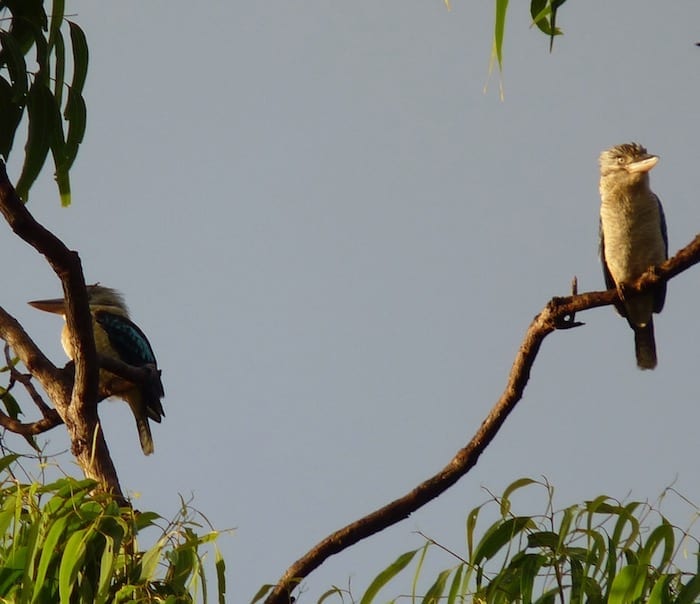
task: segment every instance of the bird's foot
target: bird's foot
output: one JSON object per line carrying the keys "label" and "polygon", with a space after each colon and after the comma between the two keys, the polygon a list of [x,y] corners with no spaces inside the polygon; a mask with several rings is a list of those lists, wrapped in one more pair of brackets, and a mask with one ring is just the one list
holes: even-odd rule
{"label": "bird's foot", "polygon": [[616,289],[620,300],[624,302],[626,298],[626,293],[628,290],[627,284],[620,282],[619,284],[618,282]]}

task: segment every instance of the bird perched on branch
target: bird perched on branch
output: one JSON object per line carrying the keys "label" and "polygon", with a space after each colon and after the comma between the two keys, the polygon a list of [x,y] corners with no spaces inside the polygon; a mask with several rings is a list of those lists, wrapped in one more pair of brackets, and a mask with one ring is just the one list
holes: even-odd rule
{"label": "bird perched on branch", "polygon": [[621,299],[616,308],[634,330],[637,365],[642,369],[653,369],[657,362],[652,313],[660,313],[664,305],[666,290],[665,282],[647,293],[626,295],[624,285],[633,282],[651,267],[662,263],[668,258],[668,244],[665,218],[659,198],[650,189],[649,172],[657,163],[659,158],[648,153],[644,147],[636,143],[617,145],[600,154],[600,251],[605,281],[608,288],[617,288]]}
{"label": "bird perched on branch", "polygon": [[[134,367],[151,366],[155,371],[154,384],[135,384],[118,377],[104,369],[100,369],[100,390],[111,396],[116,396],[128,403],[135,418],[142,450],[145,455],[153,453],[154,447],[148,418],[160,423],[165,414],[160,399],[165,395],[153,350],[148,340],[139,327],[130,320],[127,307],[120,293],[113,289],[96,284],[87,287],[88,301],[92,318],[94,338],[98,355],[114,358]],[[60,298],[28,302],[34,308],[66,316],[65,301]],[[67,323],[62,330],[61,343],[68,357],[73,360],[73,347]]]}

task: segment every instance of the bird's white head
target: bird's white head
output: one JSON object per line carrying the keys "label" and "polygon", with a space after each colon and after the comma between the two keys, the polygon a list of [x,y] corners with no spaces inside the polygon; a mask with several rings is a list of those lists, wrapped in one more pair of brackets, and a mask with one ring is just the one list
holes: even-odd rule
{"label": "bird's white head", "polygon": [[648,153],[646,148],[637,143],[627,143],[612,147],[602,152],[599,158],[601,177],[614,177],[623,178],[629,180],[640,180],[658,163],[659,157]]}
{"label": "bird's white head", "polygon": [[[128,309],[121,294],[117,290],[97,284],[87,286],[88,301],[91,311],[102,310],[128,317]],[[29,304],[37,309],[57,314],[65,315],[65,302],[63,298],[30,301]]]}

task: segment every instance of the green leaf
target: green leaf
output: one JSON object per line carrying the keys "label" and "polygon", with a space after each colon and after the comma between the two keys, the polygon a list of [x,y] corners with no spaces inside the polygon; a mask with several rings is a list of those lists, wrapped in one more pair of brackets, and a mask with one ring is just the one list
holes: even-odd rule
{"label": "green leaf", "polygon": [[411,592],[412,598],[416,599],[417,595],[418,583],[428,550],[432,542],[427,541],[420,551],[421,552],[416,565],[411,586]]}
{"label": "green leaf", "polygon": [[45,162],[51,143],[51,137],[55,130],[56,121],[60,119],[54,98],[49,89],[43,83],[35,82],[30,89],[27,98],[27,107],[29,115],[29,121],[27,142],[25,146],[25,159],[21,174],[15,187],[17,193],[26,203],[30,188],[38,176]]}
{"label": "green leaf", "polygon": [[[4,471],[15,461],[20,458],[20,454],[10,454],[0,458],[0,472]],[[0,525],[0,527],[0,536],[4,531]],[[7,497],[7,492],[3,492],[3,497]]]}
{"label": "green leaf", "polygon": [[83,562],[86,552],[86,542],[92,530],[93,529],[89,528],[76,531],[70,536],[63,552],[59,572],[59,593],[61,602],[69,602],[78,574]]}
{"label": "green leaf", "polygon": [[623,544],[619,546],[624,550],[630,547],[638,537],[640,532],[639,521],[633,514],[636,508],[640,505],[639,502],[632,502],[618,509],[617,514],[619,516],[614,529],[612,538],[617,545],[620,541],[627,525],[629,533]]}
{"label": "green leaf", "polygon": [[586,536],[586,549],[587,553],[586,562],[586,575],[589,576],[589,569],[592,565],[594,568],[593,576],[597,576],[601,572],[601,568],[605,560],[607,548],[605,538],[598,531],[587,529],[581,529],[580,532]]}
{"label": "green leaf", "polygon": [[87,75],[89,57],[87,41],[84,33],[80,27],[72,21],[68,21],[69,24],[73,55],[73,75],[71,87],[76,94],[81,95]]}
{"label": "green leaf", "polygon": [[[187,583],[192,575],[196,573],[199,562],[197,557],[196,548],[193,548],[191,544],[186,543],[168,554],[168,558],[170,562],[166,579],[168,583],[174,587],[176,591],[185,591]],[[155,569],[145,576],[142,575],[142,579],[153,580]],[[161,556],[159,551],[158,556]]]}
{"label": "green leaf", "polygon": [[369,604],[383,587],[409,564],[418,551],[422,550],[423,548],[403,553],[388,567],[381,572],[372,582],[365,592],[359,604]]}
{"label": "green leaf", "polygon": [[56,43],[57,36],[60,35],[60,29],[64,16],[65,8],[65,4],[64,0],[53,0],[52,4],[51,17],[49,29],[48,49],[51,51]]}
{"label": "green leaf", "polygon": [[534,523],[530,517],[525,516],[523,517],[516,517],[493,524],[485,533],[476,549],[472,559],[472,563],[478,566],[484,561],[490,559],[516,536],[525,529],[534,527]]}
{"label": "green leaf", "polygon": [[673,604],[694,604],[700,595],[700,575],[696,575],[680,590]]}
{"label": "green leaf", "polygon": [[225,604],[226,585],[225,570],[226,568],[225,561],[219,549],[215,547],[215,567],[217,579],[218,594],[219,604]]}
{"label": "green leaf", "polygon": [[560,543],[560,535],[551,531],[539,531],[528,534],[527,539],[528,548],[533,548],[537,547],[546,548],[556,552]]}
{"label": "green leaf", "polygon": [[154,526],[156,521],[163,520],[162,516],[154,512],[148,511],[138,513],[134,518],[133,518],[137,532],[149,527]]}
{"label": "green leaf", "polygon": [[671,575],[662,575],[656,582],[650,594],[646,604],[672,604],[673,600],[671,596],[670,585],[675,576]]}
{"label": "green leaf", "polygon": [[647,576],[647,567],[643,565],[630,565],[622,568],[613,581],[608,599],[608,604],[629,604],[640,598],[643,592],[645,583]]}
{"label": "green leaf", "polygon": [[38,564],[34,586],[34,592],[32,596],[32,602],[36,602],[42,592],[46,576],[47,571],[51,562],[61,561],[61,551],[57,546],[66,528],[68,520],[68,516],[59,516],[51,525],[41,546],[39,565]]}
{"label": "green leaf", "polygon": [[[0,534],[5,534],[8,530],[15,516],[15,501],[18,496],[13,493],[12,494],[8,488],[3,494],[4,500],[2,503],[2,507],[0,510]],[[3,460],[7,459],[5,456]]]}
{"label": "green leaf", "polygon": [[63,36],[59,29],[56,35],[54,46],[55,61],[54,74],[54,85],[53,90],[57,106],[62,106],[63,90],[65,83],[65,45]]}
{"label": "green leaf", "polygon": [[48,20],[41,0],[5,0],[2,4],[8,8],[12,14],[11,30],[22,50],[23,55],[27,53],[34,42],[36,31],[40,32],[47,27]]}
{"label": "green leaf", "polygon": [[20,584],[27,562],[27,547],[17,547],[9,555],[0,571],[0,593],[7,594],[11,592],[13,586],[16,587]]}
{"label": "green leaf", "polygon": [[336,595],[342,600],[343,591],[334,585],[331,589],[329,589],[320,596],[315,604],[323,604],[324,601]]}
{"label": "green leaf", "polygon": [[441,601],[443,593],[449,577],[452,572],[452,569],[448,569],[439,573],[435,581],[427,591],[422,601],[425,604],[437,604]]}
{"label": "green leaf", "polygon": [[105,543],[101,556],[98,583],[95,590],[97,595],[96,600],[96,604],[101,604],[107,601],[110,595],[110,587],[112,578],[114,574],[115,562],[115,550],[118,550],[118,544],[115,548],[115,542],[113,538],[105,535]]}
{"label": "green leaf", "polygon": [[501,72],[503,67],[502,56],[502,48],[504,36],[506,19],[508,4],[508,0],[496,0],[496,9],[494,33],[494,49],[499,67]]}
{"label": "green leaf", "polygon": [[461,597],[461,588],[462,580],[464,573],[465,565],[460,565],[457,569],[454,576],[448,593],[447,604],[454,604],[458,601],[456,600]]}
{"label": "green leaf", "polygon": [[24,110],[24,104],[20,105],[15,101],[13,88],[4,78],[0,76],[0,155],[6,159],[8,158],[13,145],[15,134]]}
{"label": "green leaf", "polygon": [[562,518],[559,524],[559,541],[556,548],[556,552],[563,546],[566,540],[570,537],[569,533],[572,522],[578,510],[578,506],[570,506],[564,510]]}
{"label": "green leaf", "polygon": [[69,91],[64,116],[69,125],[66,141],[64,167],[67,169],[71,167],[77,155],[79,145],[82,143],[86,129],[87,115],[87,108],[83,97],[72,88]]}
{"label": "green leaf", "polygon": [[523,557],[523,562],[520,566],[520,591],[524,602],[531,601],[534,590],[534,586],[535,582],[538,577],[541,568],[548,565],[551,558],[540,554],[525,554]]}
{"label": "green leaf", "polygon": [[468,554],[470,558],[472,557],[474,533],[480,509],[480,507],[476,507],[469,512],[467,519],[466,528],[467,544],[467,548]]}
{"label": "green leaf", "polygon": [[506,517],[510,512],[510,497],[512,493],[519,489],[537,482],[535,480],[528,478],[521,478],[511,483],[504,491],[501,498],[500,509],[501,516]]}
{"label": "green leaf", "polygon": [[530,11],[532,17],[532,21],[541,31],[547,35],[551,35],[551,28],[548,17],[551,13],[551,6],[547,0],[531,0]]}
{"label": "green leaf", "polygon": [[0,395],[0,397],[10,418],[17,420],[22,411],[19,405],[15,399],[10,392],[6,391]]}
{"label": "green leaf", "polygon": [[50,146],[54,162],[55,170],[55,177],[59,190],[62,206],[67,207],[70,203],[70,192],[69,165],[67,161],[66,150],[66,144],[64,136],[63,123],[59,115],[54,117],[53,124],[53,130],[51,136],[51,142]]}
{"label": "green leaf", "polygon": [[48,86],[50,79],[50,63],[49,59],[50,55],[46,36],[44,34],[47,24],[41,25],[35,22],[28,22],[27,28],[32,37],[31,41],[35,47],[36,57],[36,62],[38,69],[34,74],[34,83],[39,82]]}
{"label": "green leaf", "polygon": [[166,542],[162,537],[152,548],[145,552],[141,560],[140,566],[140,570],[137,581],[152,581],[155,577],[155,572],[157,568],[163,548]]}
{"label": "green leaf", "polygon": [[[593,500],[584,502],[586,511],[590,514],[617,514],[622,507],[608,496],[602,495]],[[589,516],[589,529],[594,519]]]}
{"label": "green leaf", "polygon": [[4,63],[6,65],[12,85],[12,99],[17,103],[23,104],[23,100],[28,90],[27,70],[23,52],[14,35],[10,32],[0,31],[0,46],[2,50],[0,63]]}
{"label": "green leaf", "polygon": [[559,7],[561,7],[567,0],[550,0],[552,9],[551,16],[551,30],[549,35],[550,39],[550,43],[549,47],[550,53],[552,52],[554,41],[555,36],[562,35],[562,33],[559,28],[556,27],[556,19]]}
{"label": "green leaf", "polygon": [[555,604],[559,596],[559,592],[558,588],[554,588],[544,593],[539,599],[534,602],[534,604]]}
{"label": "green leaf", "polygon": [[262,599],[276,586],[272,584],[266,584],[261,586],[254,596],[250,604],[254,604]]}
{"label": "green leaf", "polygon": [[661,572],[665,572],[672,563],[673,552],[675,545],[675,538],[673,528],[664,517],[661,524],[652,531],[640,553],[640,559],[641,563],[652,564],[652,558],[659,545],[662,541],[664,547],[662,557],[659,562],[654,564],[655,568]]}

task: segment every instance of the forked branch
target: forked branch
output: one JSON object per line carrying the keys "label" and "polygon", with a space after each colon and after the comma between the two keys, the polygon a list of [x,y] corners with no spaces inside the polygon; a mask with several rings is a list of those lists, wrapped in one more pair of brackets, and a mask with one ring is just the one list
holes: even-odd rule
{"label": "forked branch", "polygon": [[71,449],[86,476],[97,480],[104,489],[123,499],[117,475],[100,426],[97,411],[98,387],[98,362],[92,330],[92,324],[82,266],[77,252],[69,250],[62,241],[36,221],[17,194],[8,178],[4,162],[0,161],[0,211],[15,233],[45,257],[61,281],[66,302],[66,319],[70,332],[76,336],[73,345],[75,365],[74,379],[70,381],[44,357],[13,317],[0,309],[0,337],[9,343],[30,372],[37,377],[54,404],[56,410],[67,427],[71,440]]}

